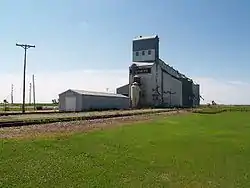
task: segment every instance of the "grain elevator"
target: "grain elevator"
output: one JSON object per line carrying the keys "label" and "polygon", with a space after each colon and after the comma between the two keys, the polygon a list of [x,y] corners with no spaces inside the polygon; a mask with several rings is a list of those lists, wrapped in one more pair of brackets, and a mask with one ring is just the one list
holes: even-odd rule
{"label": "grain elevator", "polygon": [[140,36],[132,40],[132,63],[129,67],[129,82],[128,84],[117,89],[117,93],[122,94],[128,95],[131,99],[131,105],[133,108],[146,107],[193,107],[199,105],[199,85],[193,83],[192,79],[188,78],[160,59],[159,54],[159,38],[156,34],[155,36],[145,37]]}

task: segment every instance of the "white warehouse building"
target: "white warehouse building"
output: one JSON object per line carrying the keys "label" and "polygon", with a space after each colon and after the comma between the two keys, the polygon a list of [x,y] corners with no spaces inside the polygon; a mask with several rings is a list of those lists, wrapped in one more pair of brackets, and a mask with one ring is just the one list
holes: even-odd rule
{"label": "white warehouse building", "polygon": [[59,111],[69,111],[76,112],[94,110],[98,110],[119,109],[128,109],[130,104],[129,99],[129,97],[119,94],[109,93],[99,92],[80,90],[76,90],[70,89],[60,94],[59,95]]}

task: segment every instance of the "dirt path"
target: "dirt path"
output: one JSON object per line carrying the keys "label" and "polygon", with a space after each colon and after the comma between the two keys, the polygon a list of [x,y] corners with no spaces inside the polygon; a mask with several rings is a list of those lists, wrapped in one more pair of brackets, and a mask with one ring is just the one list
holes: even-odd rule
{"label": "dirt path", "polygon": [[116,126],[121,126],[135,122],[140,121],[140,122],[153,120],[153,119],[161,117],[165,117],[171,115],[176,115],[189,113],[185,111],[173,111],[171,112],[166,112],[155,114],[138,115],[125,117],[121,117],[104,119],[88,120],[69,122],[60,122],[47,124],[33,125],[30,126],[16,127],[0,128],[0,139],[17,138],[25,138],[48,137],[58,135],[69,135],[73,133],[80,132],[84,132],[93,130],[100,129],[108,128]]}

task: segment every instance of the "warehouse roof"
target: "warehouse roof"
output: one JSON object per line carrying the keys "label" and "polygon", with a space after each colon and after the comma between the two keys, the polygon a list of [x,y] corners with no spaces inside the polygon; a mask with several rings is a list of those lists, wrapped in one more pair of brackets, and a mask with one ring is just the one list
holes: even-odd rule
{"label": "warehouse roof", "polygon": [[128,84],[121,86],[116,89],[120,89],[125,88],[129,86],[129,84]]}
{"label": "warehouse roof", "polygon": [[114,93],[102,92],[91,91],[81,90],[69,89],[72,91],[82,95],[85,95],[98,96],[114,97],[127,98],[128,98],[127,96],[119,94]]}

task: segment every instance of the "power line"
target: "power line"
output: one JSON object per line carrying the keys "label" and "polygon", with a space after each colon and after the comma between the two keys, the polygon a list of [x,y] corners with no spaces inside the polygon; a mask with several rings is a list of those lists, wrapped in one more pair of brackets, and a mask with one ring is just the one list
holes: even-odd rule
{"label": "power line", "polygon": [[22,113],[25,113],[25,84],[26,68],[26,59],[27,49],[31,48],[35,48],[35,45],[21,44],[16,44],[16,46],[21,47],[24,49],[24,62],[23,77],[23,100],[22,109]]}

